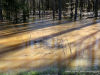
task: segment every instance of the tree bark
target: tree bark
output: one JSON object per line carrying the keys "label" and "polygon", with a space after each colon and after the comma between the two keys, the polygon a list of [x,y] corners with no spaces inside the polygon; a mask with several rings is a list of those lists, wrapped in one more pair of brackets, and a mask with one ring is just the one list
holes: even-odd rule
{"label": "tree bark", "polygon": [[0,20],[3,20],[2,13],[1,2],[0,0]]}
{"label": "tree bark", "polygon": [[88,0],[88,3],[87,12],[90,12],[90,1]]}
{"label": "tree bark", "polygon": [[78,0],[76,0],[75,9],[75,13],[74,20],[78,19],[77,18],[77,10],[78,4]]}
{"label": "tree bark", "polygon": [[61,20],[61,0],[59,0],[59,20]]}
{"label": "tree bark", "polygon": [[82,14],[81,13],[83,10],[83,0],[80,0],[80,20],[82,18]]}
{"label": "tree bark", "polygon": [[54,4],[54,0],[52,0],[52,5],[53,15],[53,19],[55,19],[55,13]]}
{"label": "tree bark", "polygon": [[44,14],[43,10],[44,6],[44,1],[42,0],[41,4],[42,2],[42,19],[43,17],[43,12]]}
{"label": "tree bark", "polygon": [[33,0],[33,15],[35,15],[35,0]]}
{"label": "tree bark", "polygon": [[95,16],[97,19],[98,15],[98,0],[96,0],[95,3]]}
{"label": "tree bark", "polygon": [[70,13],[71,16],[71,20],[73,17],[73,0],[71,0],[71,15]]}
{"label": "tree bark", "polygon": [[55,0],[55,10],[57,14],[58,12],[58,0]]}
{"label": "tree bark", "polygon": [[39,1],[39,19],[40,17],[40,0]]}
{"label": "tree bark", "polygon": [[[23,7],[23,22],[26,22],[26,11],[25,7]],[[27,0],[23,0],[23,6],[26,6],[25,5],[25,1]]]}

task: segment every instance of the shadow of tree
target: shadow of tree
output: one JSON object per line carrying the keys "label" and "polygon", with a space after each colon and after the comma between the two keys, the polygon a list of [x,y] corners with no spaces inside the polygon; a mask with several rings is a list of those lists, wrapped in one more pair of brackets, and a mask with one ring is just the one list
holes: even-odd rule
{"label": "shadow of tree", "polygon": [[[54,33],[50,35],[42,37],[37,38],[31,40],[27,40],[27,41],[16,44],[15,45],[7,46],[3,48],[1,48],[0,53],[1,59],[3,54],[7,54],[8,52],[8,56],[10,52],[19,51],[21,50],[19,49],[24,49],[24,46],[21,45],[26,44],[30,42],[30,41],[34,42],[34,43],[29,45],[35,45],[33,44],[35,43],[39,42],[38,43],[43,41],[43,40],[51,38],[51,36],[54,37],[67,33],[73,31],[83,28],[89,26],[96,24],[97,23],[90,23],[82,26],[76,27],[78,28],[73,28],[66,30],[56,33]],[[41,63],[37,65],[39,66],[31,66],[31,69],[29,66],[30,70],[37,68],[39,69],[41,66],[42,68],[47,66],[48,64],[50,66],[54,63],[56,63],[56,65],[58,69],[58,73],[60,74],[61,72],[66,70],[66,66],[70,65],[68,66],[72,65],[70,63],[74,61],[77,57],[76,58],[76,53],[71,54],[70,56],[63,58],[59,56],[56,56],[58,57],[53,60],[52,61],[52,62],[46,64],[44,63],[48,60],[46,58],[46,61],[40,62]],[[37,59],[31,60],[33,59],[28,60],[24,60],[25,61],[21,63],[16,67],[10,67],[13,68],[20,68],[26,65],[27,65],[31,64],[34,60],[34,62],[37,61],[43,60],[43,58],[39,59]],[[98,33],[100,30],[99,30],[95,32],[82,38],[75,41],[73,42],[79,41],[79,44],[83,44],[83,40],[84,41],[94,35]],[[87,45],[87,46],[83,48],[83,49],[79,51],[79,55],[84,51],[87,49],[89,49],[90,45]],[[66,65],[62,63],[64,62],[69,59],[74,59],[69,61],[68,62]],[[93,45],[91,46],[95,45],[95,41],[93,42],[92,43],[91,45]],[[15,60],[18,61],[23,61],[22,59],[20,60]],[[96,60],[92,60],[92,65],[93,63],[93,62]],[[93,58],[94,56],[94,54],[90,54],[92,55]],[[39,39],[38,41],[35,40]],[[53,48],[52,46],[51,50]],[[94,51],[91,52],[94,53]],[[90,57],[89,54],[88,57]],[[97,38],[96,41],[98,40]],[[48,61],[50,60],[49,58]],[[39,38],[43,38],[41,39]],[[41,65],[42,64],[44,65]]]}

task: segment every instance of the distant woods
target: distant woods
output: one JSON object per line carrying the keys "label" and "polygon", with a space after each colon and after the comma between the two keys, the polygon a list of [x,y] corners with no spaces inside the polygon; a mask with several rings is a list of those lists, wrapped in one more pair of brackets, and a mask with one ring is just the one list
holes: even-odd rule
{"label": "distant woods", "polygon": [[75,19],[80,18],[80,19],[87,14],[84,15],[84,13],[89,12],[91,12],[93,17],[93,18],[97,18],[99,16],[98,13],[98,12],[100,8],[100,1],[98,0],[0,0],[0,20],[5,20],[6,18],[6,20],[18,22],[19,20],[24,22],[28,22],[27,21],[30,17],[30,15],[33,15],[33,17],[36,15],[38,15],[39,18],[43,17],[42,18],[47,14],[48,15],[48,13],[45,12],[48,11],[52,11],[52,14],[49,14],[50,15],[53,17],[54,20],[57,13],[59,17],[59,20],[61,20],[62,16],[67,17],[69,17],[71,19],[77,20]]}

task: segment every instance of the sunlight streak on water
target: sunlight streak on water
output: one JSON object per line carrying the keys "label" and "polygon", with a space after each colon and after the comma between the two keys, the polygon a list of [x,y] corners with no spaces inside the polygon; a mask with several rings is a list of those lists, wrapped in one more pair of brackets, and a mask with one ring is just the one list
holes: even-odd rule
{"label": "sunlight streak on water", "polygon": [[[98,66],[100,66],[99,57],[100,59],[100,50],[99,52],[100,46],[99,48],[100,42],[100,36],[99,38],[100,33],[98,30],[99,28],[97,27],[100,23],[91,25],[92,24],[91,22],[95,23],[94,22],[93,20],[85,20],[74,22],[66,23],[65,21],[64,23],[62,22],[43,20],[42,20],[35,21],[35,24],[28,24],[20,26],[20,24],[14,25],[15,29],[5,29],[0,31],[0,33],[3,33],[2,37],[6,37],[7,39],[0,38],[1,42],[0,43],[0,62],[1,60],[0,64],[3,66],[0,66],[0,69],[4,69],[6,71],[6,67],[11,67],[9,68],[14,69],[21,67],[22,68],[28,68],[33,69],[37,68],[38,71],[39,67],[41,69],[43,69],[43,67],[47,68],[48,70],[54,66],[54,68],[58,70],[64,68],[65,68],[64,70],[68,69],[69,68],[77,69],[78,70],[80,66],[83,70],[91,69],[89,70],[93,70],[89,67],[97,67],[94,69],[98,69]],[[13,32],[12,34],[12,31],[15,31],[15,33]],[[14,30],[17,29],[17,31]],[[16,38],[11,38],[14,37]],[[11,65],[12,63],[12,67]],[[31,31],[28,31],[29,30]],[[19,32],[21,33],[18,33]],[[8,63],[5,63],[6,62]],[[10,63],[10,66],[9,65]]]}

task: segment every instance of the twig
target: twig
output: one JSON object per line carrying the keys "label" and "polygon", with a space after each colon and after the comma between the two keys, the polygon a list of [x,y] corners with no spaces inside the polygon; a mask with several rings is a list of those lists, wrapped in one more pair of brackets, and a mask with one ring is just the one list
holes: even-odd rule
{"label": "twig", "polygon": [[52,54],[50,53],[45,53],[45,55],[43,57],[47,55],[48,54]]}
{"label": "twig", "polygon": [[[61,43],[62,41],[61,45],[63,46],[63,39],[61,37]],[[65,55],[64,49],[63,47],[64,57]]]}
{"label": "twig", "polygon": [[51,51],[53,54],[53,52],[50,47],[49,48],[47,41],[46,43],[46,38],[45,41],[43,40],[45,44]]}
{"label": "twig", "polygon": [[43,54],[45,53],[39,52],[37,53],[33,56],[33,57],[37,54],[41,54],[39,53]]}
{"label": "twig", "polygon": [[[83,59],[84,54],[84,50],[83,50],[83,54],[82,57]],[[83,49],[84,49],[85,48],[85,44],[84,47]]]}
{"label": "twig", "polygon": [[[45,38],[45,42],[42,38],[40,38],[49,49],[50,49],[52,53],[53,53],[53,52],[48,45]],[[45,43],[46,43],[47,44],[45,44]]]}
{"label": "twig", "polygon": [[65,37],[69,46],[71,54],[72,54],[70,43],[69,43],[67,38]]}
{"label": "twig", "polygon": [[[65,47],[66,47],[66,50],[67,50],[67,43],[65,42]],[[67,52],[67,51],[66,51]],[[67,53],[66,53],[67,54]]]}
{"label": "twig", "polygon": [[77,55],[77,48],[76,50],[76,57]]}

